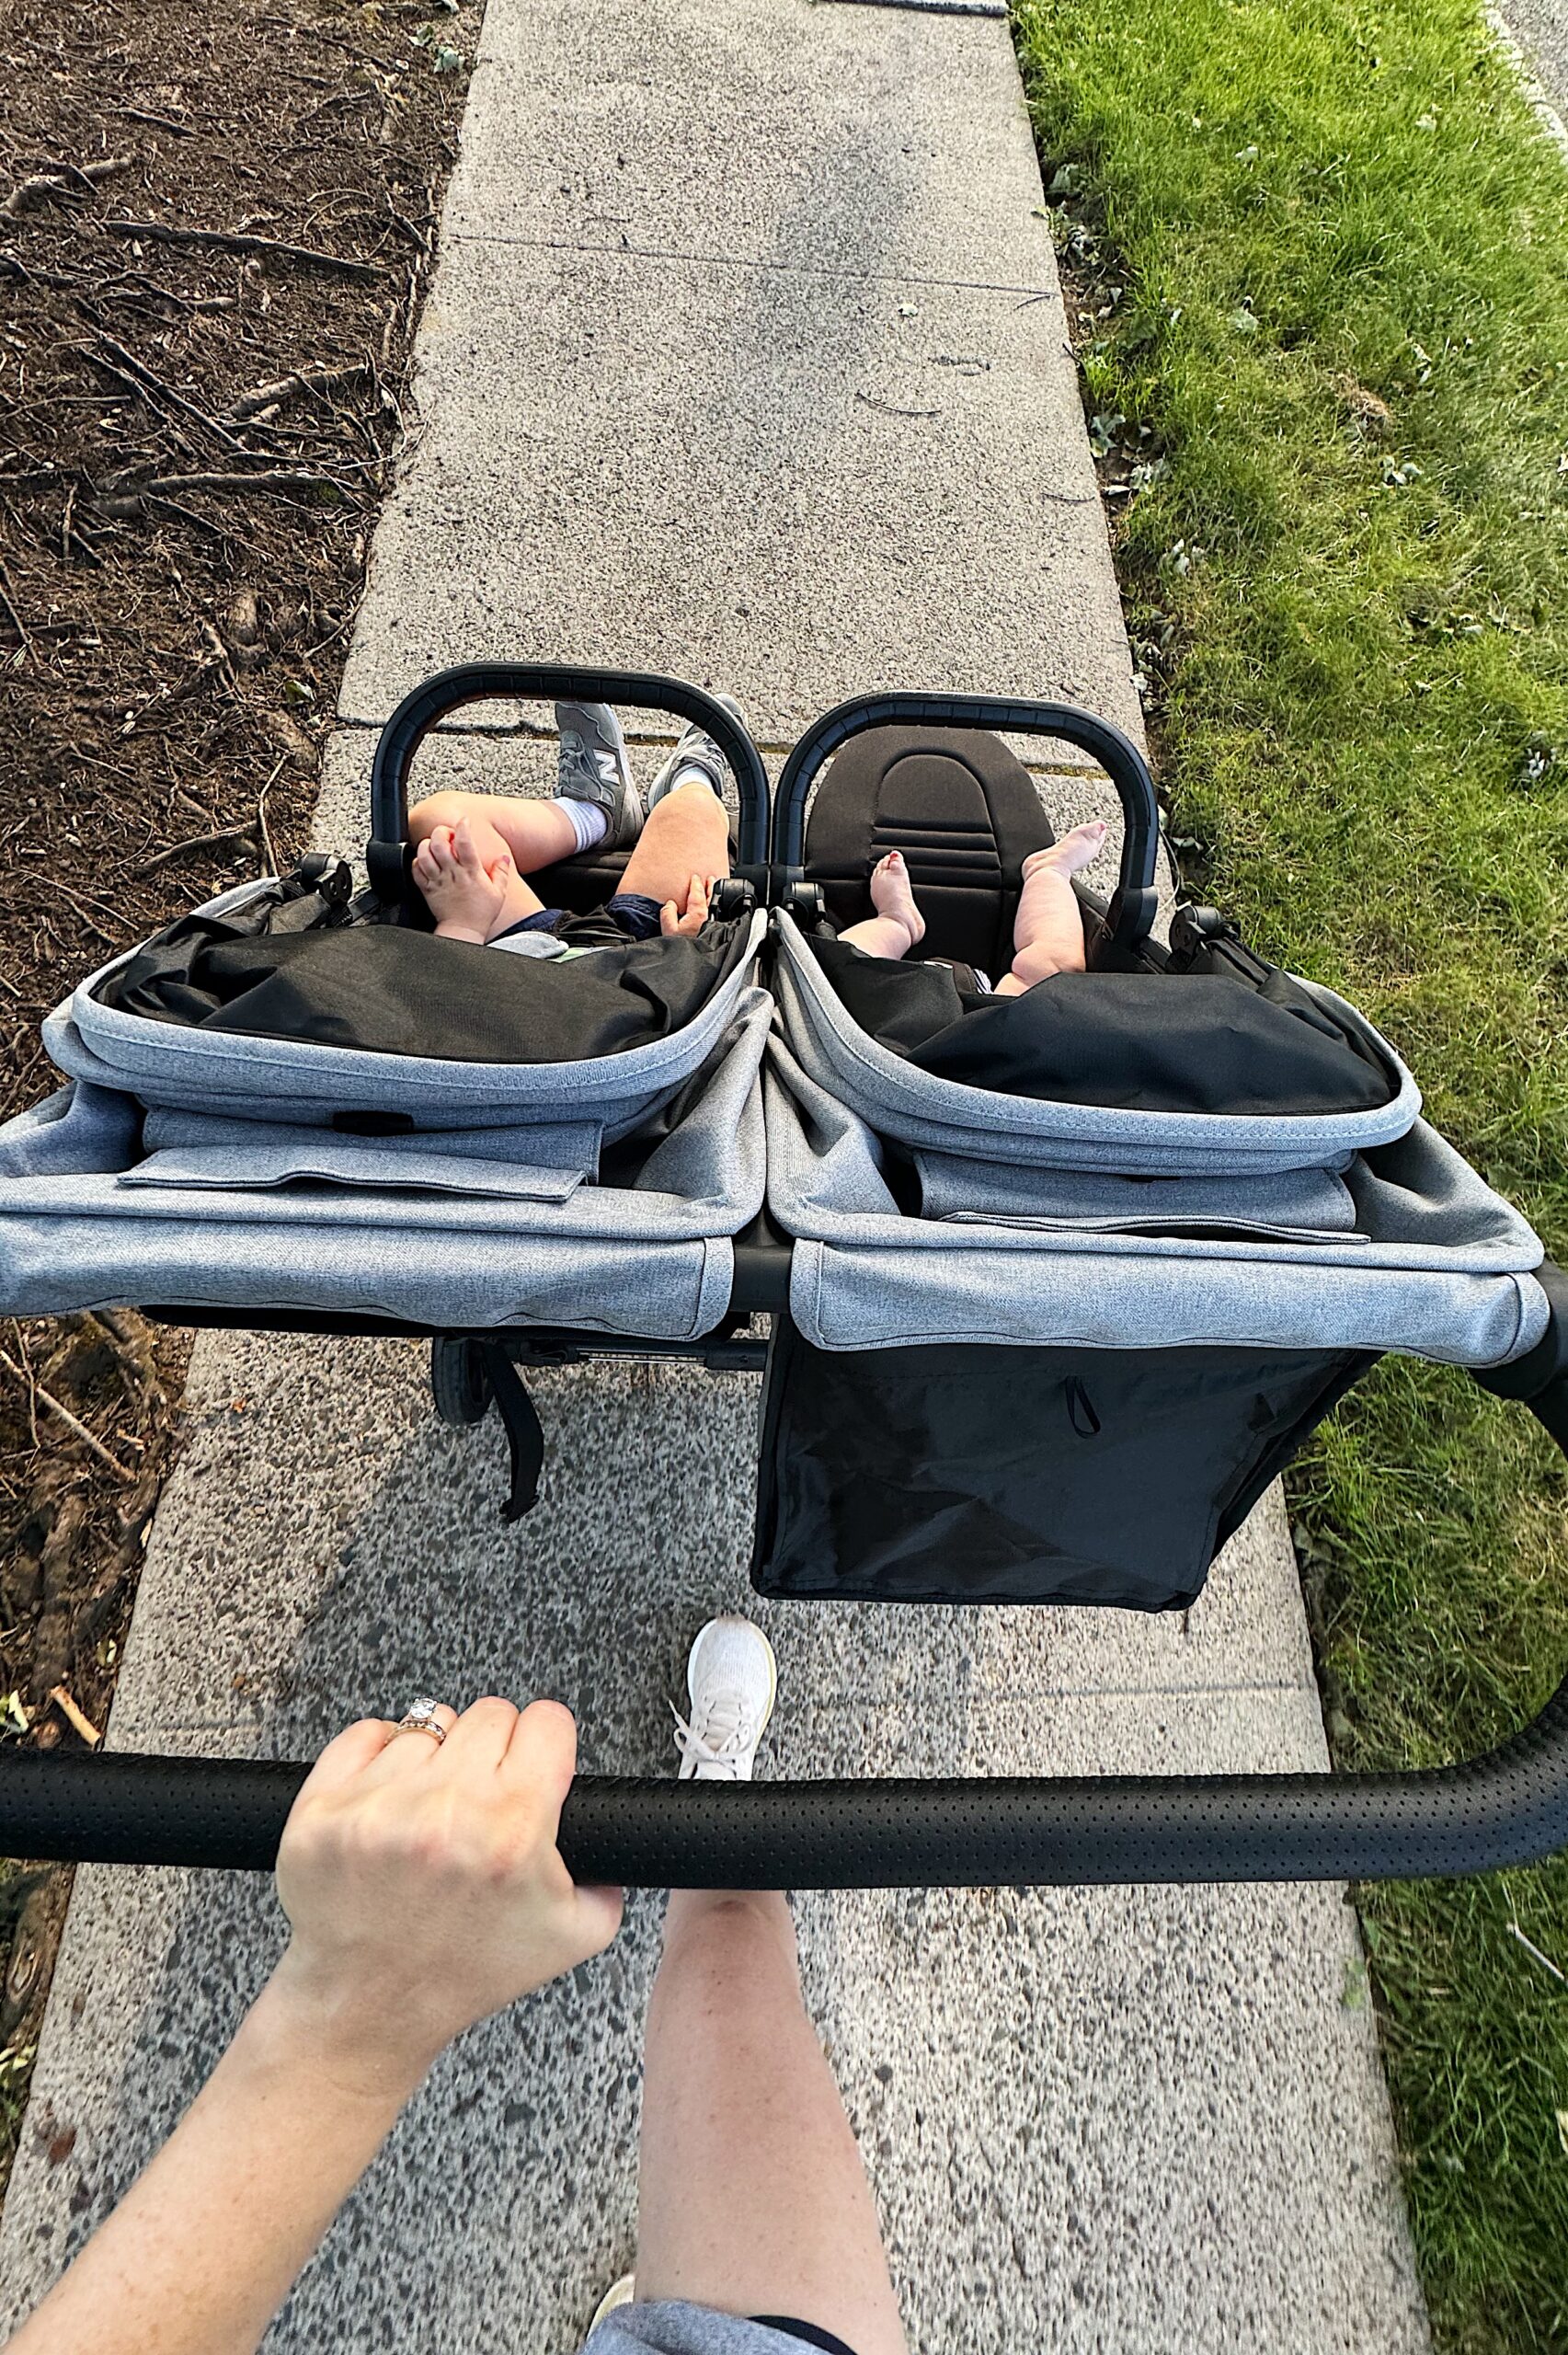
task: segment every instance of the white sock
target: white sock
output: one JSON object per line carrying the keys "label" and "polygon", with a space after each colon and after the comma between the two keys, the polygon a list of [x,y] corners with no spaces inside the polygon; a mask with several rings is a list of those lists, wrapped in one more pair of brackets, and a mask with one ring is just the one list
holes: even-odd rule
{"label": "white sock", "polygon": [[606,836],[609,825],[609,813],[600,805],[561,797],[555,803],[569,818],[576,838],[576,850],[579,853],[594,846]]}

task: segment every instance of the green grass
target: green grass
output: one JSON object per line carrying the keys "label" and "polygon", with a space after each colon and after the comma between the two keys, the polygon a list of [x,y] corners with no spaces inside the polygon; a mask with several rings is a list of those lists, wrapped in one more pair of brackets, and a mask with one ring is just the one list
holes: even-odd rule
{"label": "green grass", "polygon": [[[1015,25],[1059,238],[1102,316],[1082,357],[1096,434],[1144,470],[1117,533],[1118,568],[1188,877],[1270,955],[1345,990],[1388,1030],[1422,1078],[1430,1116],[1568,1258],[1568,164],[1545,137],[1469,0],[1015,0]],[[1453,1374],[1401,1361],[1379,1370],[1294,1475],[1331,1732],[1342,1764],[1419,1764],[1480,1746],[1536,1709],[1568,1666],[1568,1485],[1531,1424]],[[1367,1890],[1362,1903],[1416,2237],[1440,2346],[1470,2355],[1562,2355],[1568,2345],[1568,1991],[1525,1948],[1512,1924],[1568,1971],[1568,1863],[1481,1883]]]}

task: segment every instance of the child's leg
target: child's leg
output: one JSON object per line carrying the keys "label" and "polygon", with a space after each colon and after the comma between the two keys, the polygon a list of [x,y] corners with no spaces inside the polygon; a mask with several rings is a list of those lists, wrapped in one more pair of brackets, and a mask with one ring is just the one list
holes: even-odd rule
{"label": "child's leg", "polygon": [[1069,878],[1091,862],[1103,847],[1106,831],[1104,821],[1093,821],[1069,833],[1054,844],[1032,855],[1023,865],[1024,884],[1014,925],[1015,953],[1011,971],[996,984],[996,995],[1020,994],[1038,982],[1059,972],[1084,971],[1085,956],[1082,912]]}
{"label": "child's leg", "polygon": [[901,853],[890,852],[873,870],[869,889],[877,914],[848,927],[838,936],[868,955],[898,960],[924,936],[925,925],[915,901]]}
{"label": "child's leg", "polygon": [[621,893],[643,895],[662,904],[672,901],[683,909],[692,877],[718,878],[729,873],[728,819],[724,806],[704,779],[681,786],[661,798],[651,810],[626,863],[619,888]]}
{"label": "child's leg", "polygon": [[575,853],[578,844],[572,820],[559,800],[442,791],[418,801],[408,814],[408,839],[418,845],[439,827],[453,830],[466,818],[479,839],[498,838],[509,855],[518,877],[534,872]]}
{"label": "child's leg", "polygon": [[437,936],[483,944],[544,907],[538,896],[515,872],[509,845],[499,832],[482,819],[463,818],[455,828],[442,824],[427,832],[415,856],[412,875],[436,920]]}

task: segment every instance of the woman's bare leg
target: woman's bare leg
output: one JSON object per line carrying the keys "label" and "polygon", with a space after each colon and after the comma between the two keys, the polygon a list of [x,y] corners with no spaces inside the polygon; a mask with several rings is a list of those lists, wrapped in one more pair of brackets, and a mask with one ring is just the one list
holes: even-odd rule
{"label": "woman's bare leg", "polygon": [[729,874],[728,818],[724,806],[705,782],[692,782],[670,792],[654,806],[630,855],[619,888],[622,892],[640,894],[662,903],[672,901],[683,908],[692,877],[717,878]]}
{"label": "woman's bare leg", "polygon": [[639,2300],[683,2299],[741,2316],[777,2315],[813,2323],[842,2338],[859,2355],[905,2355],[906,2345],[869,2187],[841,2097],[802,2001],[793,1923],[784,1898],[776,1892],[672,1892],[647,2026],[640,2158],[636,2293]]}
{"label": "woman's bare leg", "polygon": [[466,818],[479,837],[485,829],[500,839],[519,876],[535,872],[576,853],[578,837],[571,820],[558,800],[444,791],[425,798],[409,811],[408,839],[418,846],[439,827],[453,830]]}
{"label": "woman's bare leg", "polygon": [[1094,821],[1072,830],[1055,844],[1028,856],[1023,867],[1024,882],[1014,925],[1015,953],[1010,972],[996,983],[996,995],[1020,994],[1038,982],[1059,972],[1084,971],[1085,956],[1082,915],[1069,878],[1094,858],[1104,844],[1106,830],[1104,821]]}

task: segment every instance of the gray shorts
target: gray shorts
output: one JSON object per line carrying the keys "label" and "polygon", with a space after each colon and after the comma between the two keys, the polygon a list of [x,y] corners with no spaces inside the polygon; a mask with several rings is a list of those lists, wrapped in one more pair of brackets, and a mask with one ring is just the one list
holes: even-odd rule
{"label": "gray shorts", "polygon": [[854,2355],[842,2341],[819,2326],[782,2317],[752,2321],[682,2302],[663,2302],[656,2303],[635,2303],[613,2311],[592,2333],[583,2355],[806,2355],[806,2349],[817,2349],[824,2355]]}

